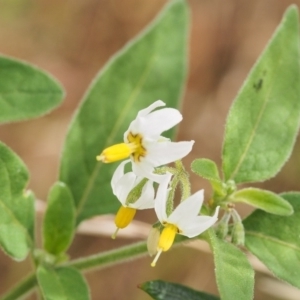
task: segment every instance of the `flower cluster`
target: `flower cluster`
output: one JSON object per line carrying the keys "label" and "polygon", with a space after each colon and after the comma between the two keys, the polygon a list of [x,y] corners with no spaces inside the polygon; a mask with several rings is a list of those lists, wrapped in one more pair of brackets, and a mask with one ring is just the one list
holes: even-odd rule
{"label": "flower cluster", "polygon": [[[136,119],[132,121],[124,135],[124,143],[114,145],[103,150],[101,154],[97,156],[97,160],[108,163],[128,158],[118,166],[112,178],[111,185],[114,194],[122,204],[115,217],[116,231],[111,238],[115,238],[119,229],[124,228],[131,222],[135,215],[137,209],[145,209],[154,208],[160,223],[159,227],[155,228],[148,241],[150,252],[157,255],[151,265],[155,265],[161,253],[170,249],[177,233],[191,238],[197,236],[214,224],[217,220],[218,212],[218,207],[213,216],[198,216],[203,202],[203,190],[199,191],[181,202],[176,209],[172,211],[174,193],[169,193],[177,187],[172,187],[172,180],[179,182],[176,169],[172,172],[174,176],[163,168],[167,164],[180,160],[191,151],[194,141],[172,142],[160,134],[173,127],[182,120],[182,116],[178,110],[171,108],[155,109],[166,105],[163,101],[159,100],[137,113]],[[125,165],[131,162],[132,171],[125,173]],[[154,182],[159,185],[155,197]]]}

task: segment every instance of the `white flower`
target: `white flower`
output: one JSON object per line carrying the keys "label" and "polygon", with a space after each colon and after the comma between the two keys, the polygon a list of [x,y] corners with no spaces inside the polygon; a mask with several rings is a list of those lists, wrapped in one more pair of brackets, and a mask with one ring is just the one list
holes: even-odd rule
{"label": "white flower", "polygon": [[[141,181],[145,178],[136,176],[133,172],[129,172],[124,175],[124,166],[131,160],[125,160],[119,165],[114,174],[112,178],[111,184],[114,195],[118,198],[122,205],[116,215],[115,219],[115,223],[117,228],[115,232],[112,237],[115,238],[117,233],[120,228],[124,228],[129,225],[135,215],[137,209],[148,209],[154,207],[154,194],[153,181],[147,180],[146,183]],[[139,184],[143,184],[140,189],[136,189],[138,194],[132,195],[132,197],[128,197],[131,191],[136,188]]]}
{"label": "white flower", "polygon": [[180,159],[187,155],[191,151],[194,141],[174,142],[160,135],[165,131],[173,127],[182,120],[182,116],[178,110],[173,108],[165,108],[154,111],[153,110],[166,104],[163,101],[159,100],[146,108],[138,112],[136,119],[131,122],[128,129],[124,134],[124,143],[118,144],[105,149],[97,158],[97,160],[107,163],[126,158],[130,156],[132,164],[132,169],[135,174],[139,176],[148,178],[159,183],[162,179],[162,176],[153,173],[155,167],[158,167]]}
{"label": "white flower", "polygon": [[166,210],[166,206],[168,194],[168,185],[172,175],[169,172],[164,178],[158,189],[155,201],[155,211],[159,220],[164,227],[159,240],[157,248],[158,252],[154,260],[151,265],[154,267],[162,251],[167,251],[172,245],[177,233],[191,238],[197,236],[209,228],[217,221],[218,217],[219,208],[218,206],[213,216],[198,216],[203,202],[203,189],[197,192],[180,203],[168,217]]}

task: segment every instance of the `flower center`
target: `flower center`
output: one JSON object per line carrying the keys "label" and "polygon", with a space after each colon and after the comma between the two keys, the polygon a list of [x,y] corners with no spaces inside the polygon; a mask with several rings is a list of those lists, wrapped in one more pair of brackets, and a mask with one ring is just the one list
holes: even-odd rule
{"label": "flower center", "polygon": [[134,162],[140,162],[141,157],[144,157],[146,154],[146,150],[142,145],[142,137],[139,133],[135,135],[130,132],[127,137],[128,141],[129,142],[125,143],[116,144],[107,148],[103,150],[101,154],[96,157],[97,161],[101,161],[104,163],[109,163],[124,159],[125,158],[129,157],[131,155]]}
{"label": "flower center", "polygon": [[134,134],[130,132],[127,137],[129,144],[134,145],[134,147],[132,147],[133,151],[131,154],[134,161],[136,162],[140,162],[141,157],[144,157],[146,154],[146,149],[143,147],[142,142],[143,137],[139,134],[134,135]]}

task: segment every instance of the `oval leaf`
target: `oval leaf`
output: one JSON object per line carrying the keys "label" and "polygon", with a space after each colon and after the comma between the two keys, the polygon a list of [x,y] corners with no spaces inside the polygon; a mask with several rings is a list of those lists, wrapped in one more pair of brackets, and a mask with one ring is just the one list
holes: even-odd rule
{"label": "oval leaf", "polygon": [[288,193],[281,196],[288,201],[294,208],[294,213],[291,217],[286,217],[271,215],[260,210],[254,212],[243,221],[246,235],[245,246],[256,256],[279,278],[300,289],[300,241],[299,237],[300,227],[300,193]]}
{"label": "oval leaf", "polygon": [[45,300],[57,300],[55,299],[64,300],[90,300],[89,291],[87,285],[81,273],[74,269],[67,267],[58,268],[58,269],[47,268],[43,266],[39,266],[37,272],[37,279],[43,296]]}
{"label": "oval leaf", "polygon": [[40,116],[46,114],[57,106],[62,102],[64,94],[62,87],[55,79],[45,72],[29,64],[11,58],[0,56],[0,123],[4,123],[24,120]]}
{"label": "oval leaf", "polygon": [[209,230],[210,241],[212,250],[214,257],[216,278],[219,291],[222,300],[231,300],[235,299],[244,300],[253,300],[254,280],[254,271],[244,253],[239,249],[231,244],[217,238],[215,234],[212,230]]}
{"label": "oval leaf", "polygon": [[33,244],[34,218],[34,198],[33,194],[29,192],[25,193],[24,190],[29,178],[27,169],[21,159],[4,144],[0,143],[0,225],[0,244],[4,251],[13,258],[17,260],[21,260],[25,258]]}
{"label": "oval leaf", "polygon": [[71,193],[67,186],[64,183],[58,182],[51,189],[48,197],[47,208],[44,219],[43,228],[43,235],[44,247],[48,252],[53,254],[58,255],[64,252],[69,246],[72,241],[74,233],[75,227],[75,217],[76,219],[74,201]]}
{"label": "oval leaf", "polygon": [[298,12],[296,6],[292,6],[286,12],[280,25],[266,48],[247,78],[232,106],[227,120],[223,152],[223,169],[226,180],[232,179],[237,183],[262,181],[273,177],[281,168],[290,156],[298,132],[300,117],[300,64]]}
{"label": "oval leaf", "polygon": [[217,166],[216,166],[215,162],[208,159],[197,159],[193,161],[191,167],[192,171],[201,177],[210,181],[221,182]]}
{"label": "oval leaf", "polygon": [[192,171],[201,177],[205,179],[209,180],[214,190],[215,191],[216,191],[220,194],[225,193],[219,174],[219,172],[217,166],[214,161],[207,159],[197,159],[192,162],[192,163],[191,167]]}
{"label": "oval leaf", "polygon": [[96,157],[106,146],[123,141],[123,134],[140,109],[144,108],[158,99],[162,99],[168,106],[174,107],[178,106],[178,101],[181,94],[186,71],[186,45],[188,17],[185,1],[181,0],[170,1],[170,3],[148,29],[115,56],[98,75],[88,91],[72,123],[65,143],[61,162],[60,175],[60,180],[67,183],[73,194],[79,216],[77,222],[98,214],[115,213],[119,205],[112,193],[110,183],[112,175],[118,164],[103,164],[96,161]]}
{"label": "oval leaf", "polygon": [[293,214],[293,207],[284,199],[278,195],[269,191],[263,190],[256,188],[247,188],[238,191],[234,193],[230,196],[230,201],[235,202],[243,202],[263,210],[270,213],[280,215],[287,216]]}
{"label": "oval leaf", "polygon": [[218,300],[221,299],[213,295],[210,295],[206,293],[195,290],[179,284],[167,282],[160,280],[153,281],[149,281],[144,283],[138,286],[140,288],[150,295],[153,299],[158,300],[181,300],[185,299],[192,300]]}

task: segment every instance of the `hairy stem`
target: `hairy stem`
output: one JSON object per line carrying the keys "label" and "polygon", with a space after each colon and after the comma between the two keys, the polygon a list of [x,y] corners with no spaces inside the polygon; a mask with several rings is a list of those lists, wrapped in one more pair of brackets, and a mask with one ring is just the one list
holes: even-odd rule
{"label": "hairy stem", "polygon": [[146,242],[139,242],[141,243],[136,243],[132,245],[127,246],[93,255],[85,258],[82,258],[66,263],[65,266],[69,266],[84,271],[88,271],[92,269],[101,267],[101,268],[117,264],[128,260],[134,258],[138,258],[143,256],[147,254],[147,246]]}
{"label": "hairy stem", "polygon": [[22,299],[35,288],[36,284],[36,278],[35,274],[31,274],[21,281],[7,293],[2,297],[0,299],[3,300],[13,300]]}

